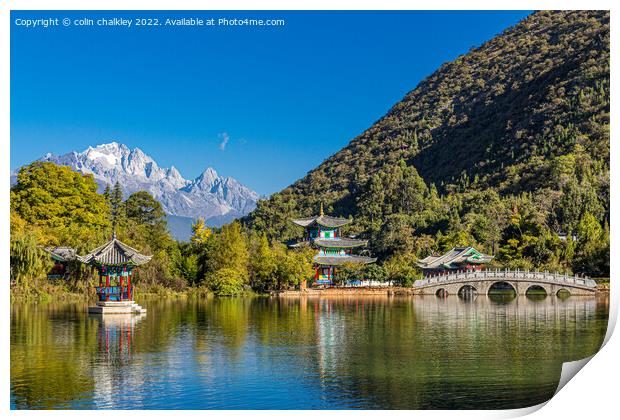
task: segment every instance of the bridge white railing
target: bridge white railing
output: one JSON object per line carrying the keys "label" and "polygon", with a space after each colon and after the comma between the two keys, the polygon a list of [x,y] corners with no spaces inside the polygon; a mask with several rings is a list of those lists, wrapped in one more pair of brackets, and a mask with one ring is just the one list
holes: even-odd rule
{"label": "bridge white railing", "polygon": [[430,276],[414,282],[414,287],[424,287],[444,283],[474,281],[495,280],[499,280],[503,279],[515,281],[525,281],[551,283],[570,286],[578,286],[592,288],[596,288],[596,282],[590,278],[582,277],[577,275],[571,276],[565,273],[536,272],[524,270],[510,270],[506,269],[502,270],[497,269],[495,270],[465,271],[453,272],[446,274],[441,274],[434,276]]}

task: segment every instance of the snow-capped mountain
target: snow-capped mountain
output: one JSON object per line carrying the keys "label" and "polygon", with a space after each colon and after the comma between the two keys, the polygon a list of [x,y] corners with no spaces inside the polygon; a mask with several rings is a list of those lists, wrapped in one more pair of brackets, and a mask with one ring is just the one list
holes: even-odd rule
{"label": "snow-capped mountain", "polygon": [[93,175],[102,192],[107,184],[112,186],[118,181],[122,187],[125,195],[142,190],[149,191],[162,205],[165,212],[171,215],[189,218],[193,220],[202,217],[212,225],[220,225],[246,214],[255,208],[260,195],[230,177],[220,177],[214,169],[209,167],[199,176],[192,180],[185,179],[174,166],[167,168],[160,167],[153,159],[138,148],[131,149],[123,144],[114,142],[86,148],[83,152],[72,152],[58,156],[49,153],[39,160],[69,166],[79,172]]}

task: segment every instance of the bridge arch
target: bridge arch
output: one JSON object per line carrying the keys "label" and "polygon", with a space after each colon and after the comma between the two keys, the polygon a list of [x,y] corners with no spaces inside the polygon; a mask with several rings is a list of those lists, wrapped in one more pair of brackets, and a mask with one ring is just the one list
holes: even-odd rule
{"label": "bridge arch", "polygon": [[525,291],[525,295],[528,296],[536,296],[545,297],[549,295],[550,293],[546,286],[542,284],[531,284],[533,285],[529,285]]}
{"label": "bridge arch", "polygon": [[571,296],[571,291],[566,288],[562,288],[564,287],[557,289],[556,296],[559,298],[566,298]]}
{"label": "bridge arch", "polygon": [[502,280],[500,281],[496,281],[491,283],[486,291],[487,295],[495,293],[500,293],[513,292],[514,294],[518,294],[516,285],[511,282]]}
{"label": "bridge arch", "polygon": [[440,288],[436,290],[435,295],[440,298],[446,298],[449,294],[449,292],[444,288]]}
{"label": "bridge arch", "polygon": [[474,285],[470,284],[465,284],[460,287],[459,288],[457,293],[458,297],[465,299],[471,299],[477,296],[478,292],[478,291]]}

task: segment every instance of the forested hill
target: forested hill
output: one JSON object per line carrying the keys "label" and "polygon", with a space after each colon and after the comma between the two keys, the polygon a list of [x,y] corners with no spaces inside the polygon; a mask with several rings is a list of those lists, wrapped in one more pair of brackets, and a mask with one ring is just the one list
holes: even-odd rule
{"label": "forested hill", "polygon": [[[529,197],[542,228],[551,231],[575,231],[585,215],[592,216],[602,227],[609,218],[609,13],[604,11],[535,12],[486,43],[440,68],[390,109],[386,115],[315,169],[289,187],[265,201],[245,220],[251,227],[285,239],[297,233],[286,219],[316,213],[320,201],[331,214],[356,218],[352,229],[372,239],[373,233],[388,231],[388,218],[399,215],[401,225],[410,228],[415,236],[430,235],[434,240],[454,229],[467,231],[466,217],[474,204],[467,206],[472,194],[485,194],[487,200]],[[505,224],[492,245],[506,240]],[[379,253],[386,251],[376,244],[384,237],[374,237],[373,249]]]}

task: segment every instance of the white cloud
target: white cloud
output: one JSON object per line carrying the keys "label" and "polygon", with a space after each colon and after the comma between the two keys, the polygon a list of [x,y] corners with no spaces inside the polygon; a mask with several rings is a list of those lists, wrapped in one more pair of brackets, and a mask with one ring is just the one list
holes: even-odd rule
{"label": "white cloud", "polygon": [[224,151],[230,138],[229,137],[228,133],[224,132],[222,134],[221,132],[218,136],[221,140],[218,147],[220,151]]}

